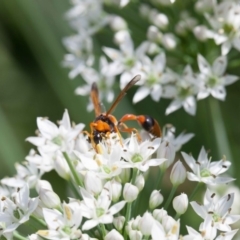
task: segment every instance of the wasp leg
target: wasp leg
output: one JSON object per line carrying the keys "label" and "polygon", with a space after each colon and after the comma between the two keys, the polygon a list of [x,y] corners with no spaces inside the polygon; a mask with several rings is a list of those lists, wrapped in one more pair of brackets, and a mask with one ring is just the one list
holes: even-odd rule
{"label": "wasp leg", "polygon": [[126,121],[132,120],[136,120],[146,131],[150,133],[154,136],[157,137],[161,137],[161,129],[158,123],[155,119],[150,116],[146,115],[141,115],[137,116],[132,114],[126,114],[119,120],[118,124],[119,124]]}
{"label": "wasp leg", "polygon": [[[116,126],[118,123],[116,119],[113,115],[108,115],[108,118],[114,123],[114,127],[112,128],[114,128],[114,132],[116,132],[118,136],[121,146],[123,146],[122,137],[120,132],[119,131],[118,127]],[[110,133],[109,131],[109,133],[108,136]]]}
{"label": "wasp leg", "polygon": [[125,132],[131,134],[133,132],[135,133],[139,142],[141,142],[141,138],[137,130],[138,129],[132,128],[130,128],[125,124],[121,122],[119,122],[118,126],[120,131],[123,132]]}

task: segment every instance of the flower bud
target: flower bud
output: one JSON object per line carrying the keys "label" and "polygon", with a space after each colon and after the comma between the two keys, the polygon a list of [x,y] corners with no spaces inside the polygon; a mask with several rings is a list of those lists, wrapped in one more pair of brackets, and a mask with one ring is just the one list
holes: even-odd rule
{"label": "flower bud", "polygon": [[162,223],[162,221],[163,217],[167,216],[167,211],[162,208],[163,209],[155,209],[153,212],[153,216],[158,222]]}
{"label": "flower bud", "polygon": [[121,181],[123,184],[129,182],[131,173],[130,168],[129,169],[127,168],[124,169],[123,168],[119,176],[121,180]]}
{"label": "flower bud", "polygon": [[69,180],[70,176],[70,170],[68,165],[66,161],[62,155],[58,154],[55,161],[54,162],[54,167],[59,176],[67,180]]}
{"label": "flower bud", "polygon": [[175,149],[172,143],[165,141],[163,141],[157,151],[157,158],[166,158],[167,160],[160,165],[160,169],[164,172],[173,162],[175,157]]}
{"label": "flower bud", "polygon": [[181,215],[185,213],[188,207],[188,198],[186,194],[184,193],[180,194],[182,195],[176,196],[173,200],[173,206],[174,210],[178,213],[177,214]]}
{"label": "flower bud", "polygon": [[154,190],[151,194],[149,202],[149,208],[152,210],[158,207],[163,201],[163,197],[161,193],[159,192],[161,191]]}
{"label": "flower bud", "polygon": [[39,192],[39,196],[41,200],[41,201],[45,207],[50,208],[59,208],[61,203],[61,201],[59,197],[56,193],[52,191],[47,189],[41,188]]}
{"label": "flower bud", "polygon": [[111,183],[112,200],[113,202],[117,202],[119,199],[121,195],[122,191],[122,184],[115,180],[112,180]]}
{"label": "flower bud", "polygon": [[105,240],[114,240],[112,239],[117,240],[124,240],[123,236],[117,231],[114,229],[109,232],[107,234],[104,239]]}
{"label": "flower bud", "polygon": [[186,170],[185,168],[180,160],[178,160],[174,165],[173,167],[170,175],[170,179],[171,183],[175,186],[177,186],[181,184],[185,181],[187,173],[186,174]]}
{"label": "flower bud", "polygon": [[165,29],[167,26],[169,22],[169,21],[166,15],[161,13],[156,13],[158,14],[153,14],[152,18],[150,15],[152,23],[157,26],[157,27],[161,29]]}
{"label": "flower bud", "polygon": [[194,7],[197,12],[201,14],[208,12],[212,10],[214,6],[214,1],[202,0],[204,1],[197,1]]}
{"label": "flower bud", "polygon": [[207,29],[207,27],[203,25],[198,25],[200,26],[196,26],[193,30],[193,32],[195,36],[198,40],[203,41],[207,40],[208,38],[212,38],[214,35],[211,31]]}
{"label": "flower bud", "polygon": [[147,31],[147,39],[151,41],[158,42],[161,40],[162,34],[158,29],[156,26],[149,26],[148,30]]}
{"label": "flower bud", "polygon": [[110,26],[112,30],[116,32],[122,30],[126,29],[127,28],[127,24],[125,20],[122,18],[118,16],[113,16],[111,19]]}
{"label": "flower bud", "polygon": [[169,50],[175,49],[176,45],[177,45],[176,38],[172,33],[168,33],[164,34],[162,38],[162,42],[161,42],[164,47]]}
{"label": "flower bud", "polygon": [[42,188],[47,189],[53,191],[52,187],[50,183],[51,182],[49,182],[46,180],[39,180],[36,185],[36,190],[39,194],[40,189]]}
{"label": "flower bud", "polygon": [[123,194],[124,199],[128,202],[133,202],[137,197],[139,193],[139,191],[137,187],[129,183],[126,183],[124,187]]}
{"label": "flower bud", "polygon": [[93,194],[95,195],[93,196],[97,196],[101,192],[103,187],[102,185],[102,181],[94,172],[88,171],[87,172],[84,179],[84,184],[87,191]]}
{"label": "flower bud", "polygon": [[45,207],[41,201],[42,200],[39,200],[37,208],[34,210],[33,214],[36,218],[40,219],[44,219],[42,208],[43,210],[43,207]]}
{"label": "flower bud", "polygon": [[144,18],[148,18],[150,14],[151,9],[150,8],[147,4],[141,4],[139,9],[140,13],[140,15]]}
{"label": "flower bud", "polygon": [[145,212],[143,216],[139,222],[139,229],[142,233],[142,234],[146,236],[150,236],[151,234],[152,226],[154,225],[154,221],[155,221],[153,217],[149,212]]}
{"label": "flower bud", "polygon": [[170,216],[165,216],[163,219],[162,223],[163,229],[164,227],[165,232],[169,233],[170,232],[175,233],[177,236],[179,233],[180,226],[180,222],[179,220],[177,221]]}
{"label": "flower bud", "polygon": [[120,217],[115,217],[113,221],[113,224],[115,228],[119,231],[121,231],[123,228],[125,221],[125,217],[123,216],[118,216]]}
{"label": "flower bud", "polygon": [[132,222],[131,226],[132,228],[132,230],[138,230],[139,228],[139,221],[140,221],[142,217],[138,215]]}
{"label": "flower bud", "polygon": [[142,174],[141,174],[139,175],[138,175],[136,179],[134,184],[135,184],[139,191],[139,192],[143,189],[145,184],[145,180]]}
{"label": "flower bud", "polygon": [[140,231],[136,230],[132,230],[129,232],[129,236],[130,240],[142,240],[142,237],[143,235]]}

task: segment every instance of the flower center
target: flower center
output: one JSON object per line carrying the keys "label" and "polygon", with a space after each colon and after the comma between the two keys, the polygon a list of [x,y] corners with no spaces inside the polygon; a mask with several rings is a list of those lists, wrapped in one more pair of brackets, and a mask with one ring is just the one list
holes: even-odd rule
{"label": "flower center", "polygon": [[131,159],[133,163],[142,162],[143,160],[143,156],[142,158],[141,154],[137,153],[133,155]]}
{"label": "flower center", "polygon": [[97,208],[96,211],[97,217],[99,217],[103,215],[105,211],[104,210],[103,208]]}
{"label": "flower center", "polygon": [[106,171],[104,172],[108,174],[112,172],[111,171],[109,167],[107,166],[103,166],[103,170]]}
{"label": "flower center", "polygon": [[207,169],[202,169],[200,173],[201,177],[207,177],[211,176],[211,174],[209,170]]}
{"label": "flower center", "polygon": [[71,233],[72,232],[70,227],[69,226],[65,226],[61,229],[67,234],[70,235]]}
{"label": "flower center", "polygon": [[150,74],[147,79],[146,82],[149,87],[153,86],[156,82],[157,81],[156,77],[152,74]]}
{"label": "flower center", "polygon": [[190,86],[181,86],[179,89],[179,97],[183,99],[184,99],[189,96],[193,94],[192,93]]}
{"label": "flower center", "polygon": [[234,32],[235,32],[234,26],[232,24],[228,23],[224,23],[222,28],[224,33],[228,35],[229,35]]}
{"label": "flower center", "polygon": [[56,144],[57,145],[61,146],[62,144],[62,137],[59,135],[57,136],[56,137],[52,139],[52,142]]}
{"label": "flower center", "polygon": [[218,222],[222,219],[221,218],[217,213],[213,213],[212,217],[214,221],[214,222]]}
{"label": "flower center", "polygon": [[218,78],[213,76],[208,79],[207,86],[211,88],[216,86],[218,82]]}
{"label": "flower center", "polygon": [[128,68],[132,68],[134,66],[135,62],[136,61],[132,58],[126,58],[124,64],[125,62],[125,64]]}

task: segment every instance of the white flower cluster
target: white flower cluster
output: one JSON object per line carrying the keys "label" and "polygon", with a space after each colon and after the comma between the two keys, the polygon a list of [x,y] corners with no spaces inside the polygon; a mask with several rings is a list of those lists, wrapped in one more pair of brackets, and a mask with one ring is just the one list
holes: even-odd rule
{"label": "white flower cluster", "polygon": [[[190,203],[194,210],[203,220],[199,228],[199,232],[187,226],[188,234],[180,237],[180,216],[185,213],[192,198],[183,193],[174,197],[176,191],[179,185],[185,183],[186,177],[191,181],[195,181],[211,186],[230,182],[234,179],[220,176],[230,168],[231,163],[225,159],[211,163],[203,147],[196,162],[190,154],[182,153],[184,159],[193,172],[187,172],[181,160],[176,161],[171,170],[169,178],[173,186],[170,195],[166,197],[160,193],[163,176],[174,161],[176,153],[182,145],[192,138],[193,134],[181,134],[175,138],[175,129],[170,126],[164,130],[165,134],[162,138],[152,139],[142,135],[142,142],[133,133],[130,138],[120,140],[118,134],[112,133],[107,137],[102,139],[98,146],[102,153],[97,152],[84,134],[84,124],[71,125],[69,116],[66,110],[62,119],[57,126],[46,118],[37,118],[38,136],[26,139],[37,147],[37,152],[32,150],[27,157],[25,165],[18,165],[16,177],[2,179],[0,214],[1,236],[7,239],[22,237],[16,230],[19,226],[27,221],[31,214],[31,221],[42,225],[41,229],[30,235],[28,239],[32,240],[45,239],[79,239],[84,240],[103,239],[107,240],[114,239],[120,240],[129,239],[164,239],[168,240],[177,239],[200,239],[204,240],[223,239],[230,240],[238,230],[232,230],[230,225],[240,219],[240,215],[234,215],[230,213],[234,198],[234,193],[230,193],[219,200],[207,189],[203,204],[194,201]],[[68,203],[61,201],[48,181],[42,179],[43,174],[55,169],[58,175],[70,183],[74,194],[69,198]],[[149,172],[152,167],[158,167],[161,176],[149,198],[149,206],[141,218],[138,212],[138,201],[148,179]],[[171,202],[176,214],[174,219],[168,212],[168,208]],[[29,188],[34,188],[38,196],[34,198],[29,198]],[[132,219],[133,214],[138,217]],[[163,207],[159,208],[163,203]]]}
{"label": "white flower cluster", "polygon": [[[105,98],[106,102],[111,102],[114,96],[113,87],[116,75],[120,77],[120,88],[124,87],[130,78],[140,73],[143,79],[137,84],[141,85],[133,98],[133,103],[137,103],[150,95],[153,100],[157,102],[164,98],[172,100],[164,113],[169,114],[183,107],[186,112],[192,115],[196,115],[196,101],[205,98],[210,95],[219,100],[225,100],[226,94],[226,86],[235,82],[240,77],[226,74],[228,62],[227,55],[232,46],[238,50],[240,49],[240,7],[238,2],[233,0],[223,2],[198,0],[195,5],[195,10],[199,15],[203,14],[212,29],[204,25],[199,25],[196,17],[192,17],[188,11],[181,11],[178,18],[170,21],[165,8],[172,8],[173,12],[178,10],[173,1],[167,0],[163,1],[152,1],[156,7],[151,7],[146,4],[140,4],[138,13],[134,12],[136,19],[149,23],[146,35],[137,48],[134,47],[134,29],[130,29],[127,23],[122,17],[107,13],[104,9],[104,3],[111,9],[111,4],[95,0],[87,1],[86,0],[73,1],[74,6],[67,14],[71,25],[78,32],[75,36],[64,39],[64,43],[70,53],[65,56],[64,65],[71,68],[69,76],[74,79],[80,73],[86,84],[75,89],[77,94],[85,96],[89,94],[92,82],[97,82],[102,93],[100,99]],[[119,49],[107,47],[108,41],[99,47],[102,51],[99,57],[99,64],[95,63],[93,42],[98,31],[109,25],[105,31],[114,31],[114,36],[113,40]],[[200,53],[203,41],[213,38],[216,44],[215,48],[209,50],[209,55]],[[118,1],[117,5],[122,7],[127,5],[128,1]],[[180,47],[191,38],[195,44],[189,42],[190,46]],[[205,58],[215,60],[211,66]],[[92,104],[90,102],[86,109],[93,110]],[[198,69],[192,64],[198,61]],[[197,38],[189,37],[193,32]],[[217,45],[221,45],[221,55]],[[99,65],[98,71],[94,66]]]}

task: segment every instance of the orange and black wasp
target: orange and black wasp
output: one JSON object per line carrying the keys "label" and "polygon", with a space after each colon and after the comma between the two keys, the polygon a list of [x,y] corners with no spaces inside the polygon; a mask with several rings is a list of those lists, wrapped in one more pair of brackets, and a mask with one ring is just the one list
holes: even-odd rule
{"label": "orange and black wasp", "polygon": [[88,135],[88,140],[92,145],[96,152],[101,152],[101,149],[99,148],[99,144],[103,139],[108,138],[111,133],[116,133],[119,137],[121,143],[122,143],[121,136],[120,132],[125,132],[129,133],[136,132],[137,136],[139,140],[141,139],[136,129],[127,127],[127,125],[123,122],[131,120],[136,120],[145,130],[151,134],[156,137],[161,137],[161,129],[158,123],[155,119],[150,116],[146,115],[138,115],[138,116],[131,114],[127,114],[122,117],[119,121],[111,114],[123,97],[125,96],[127,91],[140,80],[141,76],[137,74],[124,88],[120,93],[113,103],[108,111],[103,114],[101,110],[101,105],[99,99],[98,87],[97,87],[96,83],[92,83],[91,93],[91,97],[94,107],[96,117],[94,121],[90,123],[91,132],[84,131],[84,133]]}

